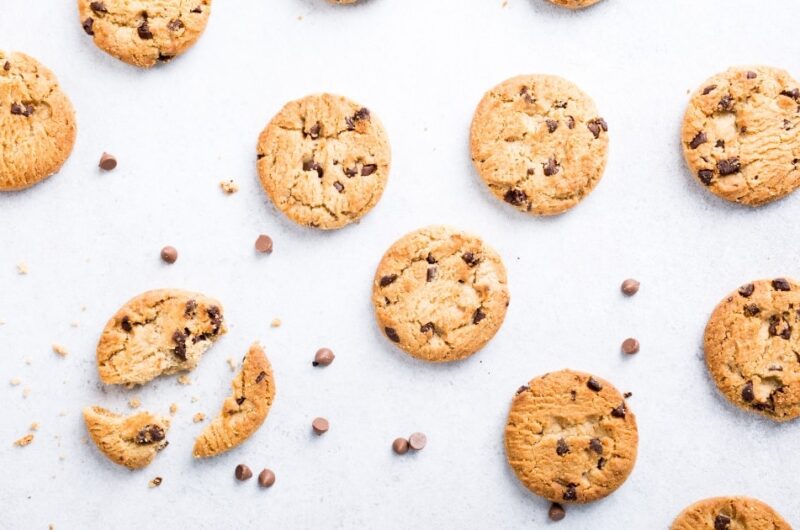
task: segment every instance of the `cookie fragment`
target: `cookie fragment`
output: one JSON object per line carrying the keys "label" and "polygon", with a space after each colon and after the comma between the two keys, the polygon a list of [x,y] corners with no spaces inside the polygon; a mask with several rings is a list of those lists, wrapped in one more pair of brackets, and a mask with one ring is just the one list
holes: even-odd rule
{"label": "cookie fragment", "polygon": [[170,425],[169,419],[146,412],[142,412],[129,416],[124,416],[98,406],[85,408],[83,413],[86,426],[91,438],[99,450],[108,458],[115,463],[133,469],[143,468],[152,462],[156,455],[168,445],[166,434]]}

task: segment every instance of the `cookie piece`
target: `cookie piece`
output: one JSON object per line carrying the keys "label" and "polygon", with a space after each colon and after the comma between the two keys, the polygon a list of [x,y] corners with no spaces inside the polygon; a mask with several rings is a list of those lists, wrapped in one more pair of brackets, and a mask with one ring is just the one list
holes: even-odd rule
{"label": "cookie piece", "polygon": [[156,455],[168,445],[166,434],[170,425],[170,419],[146,412],[142,412],[129,416],[124,416],[98,406],[85,408],[83,413],[86,426],[92,439],[99,450],[108,458],[115,463],[133,469],[139,469],[148,466]]}
{"label": "cookie piece", "polygon": [[596,4],[601,0],[549,0],[550,2],[559,6],[568,8],[569,9],[581,9]]}
{"label": "cookie piece", "polygon": [[636,459],[638,442],[638,432],[635,418],[617,389],[601,378],[570,370],[563,370],[539,376],[517,390],[510,410],[505,431],[505,447],[508,461],[521,482],[533,492],[551,501],[561,503],[585,503],[605,497],[621,486],[632,470]]}
{"label": "cookie piece", "polygon": [[126,0],[78,0],[80,21],[85,32],[91,36],[98,47],[113,56],[129,64],[147,68],[159,62],[166,62],[183,53],[197,41],[205,29],[211,11],[211,0],[140,0],[133,2]]}
{"label": "cookie piece", "polygon": [[504,320],[509,300],[506,270],[499,255],[479,238],[445,226],[432,226],[409,233],[392,245],[383,257],[376,271],[373,283],[373,302],[378,325],[389,340],[416,358],[437,362],[455,361],[469,356],[484,346],[497,332]]}
{"label": "cookie piece", "polygon": [[781,198],[795,190],[800,184],[800,84],[783,70],[765,66],[732,68],[707,80],[692,96],[684,117],[681,136],[684,156],[693,176],[713,193],[727,200],[751,206],[757,206]]}
{"label": "cookie piece", "polygon": [[0,50],[0,191],[18,190],[32,186],[57,172],[72,152],[76,136],[76,122],[72,104],[59,85],[55,75],[47,68],[31,57],[19,52],[9,53]]}
{"label": "cookie piece", "polygon": [[717,386],[725,397],[742,409],[756,412],[778,421],[786,421],[800,416],[800,329],[800,285],[792,279],[778,278],[770,280],[760,280],[742,286],[723,300],[712,313],[705,330],[704,345],[707,366]]}
{"label": "cookie piece", "polygon": [[495,196],[521,211],[537,215],[555,215],[572,208],[594,189],[602,176],[606,164],[608,147],[607,123],[598,114],[593,101],[575,85],[563,78],[547,75],[528,75],[515,77],[505,81],[485,94],[474,115],[471,128],[471,150],[473,162],[479,174]]}
{"label": "cookie piece", "polygon": [[745,497],[719,497],[702,500],[686,508],[675,520],[671,526],[671,530],[792,530],[790,525],[776,512],[770,507],[757,499]]}
{"label": "cookie piece", "polygon": [[271,121],[261,134],[257,146],[257,164],[261,184],[277,208],[296,223],[323,229],[339,228],[359,219],[376,205],[382,194],[389,174],[391,153],[387,137],[383,127],[375,115],[366,108],[343,97],[327,94],[313,95],[288,103]]}
{"label": "cookie piece", "polygon": [[225,399],[221,412],[204,430],[196,440],[193,453],[196,458],[212,457],[225,452],[239,445],[254,433],[265,421],[275,396],[275,386],[271,366],[262,348],[257,342],[250,347],[243,361],[241,371],[232,382],[233,394]]}
{"label": "cookie piece", "polygon": [[145,292],[127,302],[108,322],[100,338],[97,349],[97,364],[101,380],[108,384],[141,385],[159,376],[194,369],[205,351],[220,337],[228,331],[224,323],[222,304],[202,294],[173,289],[162,289]]}

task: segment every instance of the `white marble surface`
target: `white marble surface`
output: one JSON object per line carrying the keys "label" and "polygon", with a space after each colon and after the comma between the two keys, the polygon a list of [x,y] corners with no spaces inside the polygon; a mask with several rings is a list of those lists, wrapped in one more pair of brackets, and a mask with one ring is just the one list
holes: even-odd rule
{"label": "white marble surface", "polygon": [[[139,71],[102,54],[81,31],[74,0],[1,0],[0,47],[28,52],[53,68],[76,106],[79,131],[74,153],[59,175],[25,192],[0,195],[0,400],[0,527],[4,529],[167,528],[535,528],[548,526],[546,503],[518,485],[503,456],[502,434],[507,408],[515,389],[534,375],[566,366],[593,372],[632,392],[641,435],[639,459],[629,481],[608,500],[570,509],[559,529],[665,529],[684,506],[707,495],[746,494],[762,498],[799,526],[800,423],[778,425],[730,407],[713,388],[701,359],[701,337],[706,318],[719,299],[748,279],[798,274],[799,194],[755,211],[717,201],[693,181],[682,163],[677,134],[688,91],[731,64],[765,63],[799,72],[795,0],[609,0],[582,12],[568,12],[534,0],[424,0],[368,0],[358,7],[331,7],[322,0],[216,0],[206,35],[186,56],[153,71]],[[471,166],[466,138],[472,113],[484,90],[514,74],[535,72],[562,74],[591,94],[610,126],[611,150],[606,176],[585,203],[557,219],[535,219],[518,214],[489,196]],[[479,233],[502,254],[508,267],[512,300],[505,326],[485,350],[460,364],[430,367],[393,349],[374,326],[369,298],[371,277],[384,248],[405,232],[430,223],[448,223]],[[288,100],[322,89],[348,95],[379,114],[391,137],[394,164],[384,198],[360,224],[330,234],[301,229],[282,219],[261,193],[254,166],[256,136],[272,115]],[[106,320],[125,300],[146,289],[166,286],[201,290],[224,301],[231,330],[206,356],[186,387],[167,377],[136,391],[100,387],[94,363],[95,344]],[[277,400],[265,425],[245,446],[208,462],[194,462],[189,451],[201,427],[190,420],[195,411],[215,414],[229,386],[228,357],[239,358],[255,338],[265,343],[277,376]],[[107,462],[85,438],[80,408],[96,403],[123,411],[133,395],[147,408],[164,413],[173,401],[180,405],[167,448],[146,471],[130,472]],[[233,468],[239,463],[275,469],[278,481],[270,491],[233,480]],[[419,430],[428,433],[428,448],[400,459],[389,451],[392,439]],[[311,368],[312,353],[323,344],[335,350],[337,361],[325,370]],[[263,231],[275,237],[274,255],[255,256],[252,242]],[[617,285],[628,275],[643,281],[639,296],[623,300]],[[116,171],[102,175],[95,166],[104,149],[120,158]],[[633,334],[643,346],[636,358],[622,358],[618,344]],[[42,424],[33,444],[23,449],[12,446],[34,420]],[[320,439],[310,434],[310,421],[317,415],[329,417],[332,430]],[[174,266],[162,265],[157,254],[165,243],[178,247],[181,256]],[[232,178],[242,186],[238,195],[223,196],[217,182]],[[71,352],[65,360],[50,351],[55,341]],[[157,474],[165,479],[157,490],[146,485]],[[29,275],[17,275],[18,262],[28,263]],[[279,330],[268,327],[276,316],[284,321]]]}

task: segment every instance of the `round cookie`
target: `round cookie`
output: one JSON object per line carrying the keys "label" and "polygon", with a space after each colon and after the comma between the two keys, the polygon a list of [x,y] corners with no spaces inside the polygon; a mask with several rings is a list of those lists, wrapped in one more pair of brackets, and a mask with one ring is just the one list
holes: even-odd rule
{"label": "round cookie", "polygon": [[622,485],[633,468],[637,456],[638,436],[636,421],[618,390],[605,380],[572,370],[564,370],[537,377],[519,389],[512,403],[505,430],[505,448],[508,461],[521,482],[533,492],[551,501],[561,503],[585,503],[605,497]]}
{"label": "round cookie", "polygon": [[32,186],[58,171],[71,153],[76,137],[76,125],[74,112],[71,102],[61,89],[54,74],[36,60],[22,53],[6,53],[0,49],[0,191],[18,190]]}
{"label": "round cookie", "polygon": [[384,334],[399,347],[416,358],[437,362],[455,361],[469,356],[484,346],[497,332],[504,320],[509,300],[506,271],[499,255],[479,238],[445,226],[432,226],[409,233],[392,245],[382,258],[373,281],[373,301],[377,321]]}
{"label": "round cookie", "polygon": [[777,278],[772,280],[760,280],[742,286],[723,300],[712,313],[705,330],[704,345],[706,363],[713,379],[724,396],[740,408],[759,413],[778,421],[786,421],[800,416],[800,352],[800,311],[800,285],[792,279]]}
{"label": "round cookie", "polygon": [[702,500],[688,507],[680,513],[671,526],[671,530],[792,530],[790,525],[776,512],[770,507],[757,499],[745,497],[719,497]]}
{"label": "round cookie", "polygon": [[343,97],[329,94],[311,95],[288,103],[271,121],[261,134],[257,146],[257,164],[261,184],[277,208],[297,224],[325,229],[340,228],[360,218],[376,205],[382,194],[389,174],[391,154],[387,136],[379,120],[366,108]]}
{"label": "round cookie", "polygon": [[211,0],[138,0],[134,2],[127,0],[78,0],[80,21],[85,32],[91,36],[98,47],[113,56],[129,64],[141,67],[150,67],[159,62],[166,62],[183,53],[197,41],[205,29],[211,11]]}
{"label": "round cookie", "polygon": [[691,97],[683,122],[681,140],[685,159],[693,175],[713,193],[727,200],[751,206],[757,206],[780,198],[790,193],[800,185],[800,84],[783,70],[764,66],[732,68],[707,80]]}
{"label": "round cookie", "polygon": [[568,8],[569,9],[581,9],[596,4],[601,0],[549,0],[550,2],[559,6]]}
{"label": "round cookie", "polygon": [[607,160],[608,143],[607,124],[598,114],[593,101],[575,85],[560,77],[545,75],[526,75],[509,79],[487,92],[478,106],[472,121],[470,143],[473,162],[479,174],[495,196],[522,211],[537,215],[555,215],[572,208],[594,189],[602,176]]}

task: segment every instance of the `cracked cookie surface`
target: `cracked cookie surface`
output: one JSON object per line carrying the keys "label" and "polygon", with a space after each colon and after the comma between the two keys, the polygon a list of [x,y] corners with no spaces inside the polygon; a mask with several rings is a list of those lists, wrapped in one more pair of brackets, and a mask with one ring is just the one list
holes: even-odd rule
{"label": "cracked cookie surface", "polygon": [[262,186],[276,207],[297,224],[325,229],[340,228],[360,218],[375,206],[382,194],[389,174],[391,154],[387,136],[378,118],[366,108],[340,96],[319,93],[288,103],[270,122],[260,135],[257,147],[257,166]]}
{"label": "cracked cookie surface", "polygon": [[59,85],[55,75],[35,59],[20,52],[8,53],[0,50],[0,191],[18,190],[32,186],[57,172],[71,153],[76,137],[76,124],[74,111],[70,101]]}
{"label": "cracked cookie surface", "polygon": [[617,389],[601,378],[570,370],[563,370],[538,377],[518,389],[510,410],[505,431],[505,448],[508,461],[521,482],[534,493],[554,502],[563,503],[585,503],[605,497],[621,486],[632,470],[636,459],[638,442],[638,432],[635,418]]}
{"label": "cracked cookie surface", "polygon": [[800,416],[800,285],[792,279],[777,278],[770,280],[759,280],[742,286],[718,304],[707,323],[704,339],[704,347],[707,366],[718,388],[727,399],[742,409],[759,413],[778,421],[786,421]]}
{"label": "cracked cookie surface", "polygon": [[169,419],[146,412],[141,412],[126,417],[98,406],[85,408],[83,412],[85,424],[90,435],[97,448],[108,458],[115,463],[133,469],[140,469],[150,464],[157,454],[167,446],[166,434],[170,425]]}
{"label": "cracked cookie surface", "polygon": [[790,525],[774,510],[769,506],[757,499],[745,497],[719,497],[702,500],[688,507],[675,519],[670,530],[792,530]]}
{"label": "cracked cookie surface", "polygon": [[711,192],[724,199],[751,206],[757,206],[784,197],[800,186],[800,85],[786,71],[766,66],[732,68],[709,79],[692,95],[683,120],[681,139],[685,159],[694,177]]}
{"label": "cracked cookie surface", "polygon": [[194,369],[205,351],[220,337],[226,333],[222,305],[217,301],[202,294],[174,289],[162,289],[143,293],[129,301],[109,320],[100,338],[97,349],[97,364],[101,380],[107,384],[141,385],[159,376]]}
{"label": "cracked cookie surface", "polygon": [[196,440],[193,451],[194,456],[198,458],[212,457],[225,452],[239,445],[252,435],[265,421],[275,396],[275,386],[272,369],[263,349],[257,342],[250,347],[243,361],[241,370],[232,382],[233,394],[225,399],[220,413],[204,430]]}
{"label": "cracked cookie surface", "polygon": [[197,41],[205,29],[211,9],[211,0],[78,0],[80,21],[85,32],[91,36],[98,47],[113,56],[127,63],[140,67],[150,67],[159,62],[168,61],[183,53]]}
{"label": "cracked cookie surface", "polygon": [[442,362],[459,360],[469,356],[484,346],[497,332],[504,320],[509,300],[506,271],[499,255],[479,238],[445,226],[431,226],[409,233],[393,244],[382,258],[373,281],[373,302],[379,327],[389,340],[414,357],[429,361]]}
{"label": "cracked cookie surface", "polygon": [[509,79],[487,92],[478,106],[472,121],[470,143],[473,162],[480,176],[496,197],[521,211],[536,215],[555,215],[572,208],[593,190],[601,178],[607,161],[608,143],[607,124],[598,114],[593,101],[575,85],[563,78],[547,75],[526,75]]}
{"label": "cracked cookie surface", "polygon": [[571,9],[579,9],[587,7],[596,4],[601,0],[548,0],[552,3],[564,7]]}

